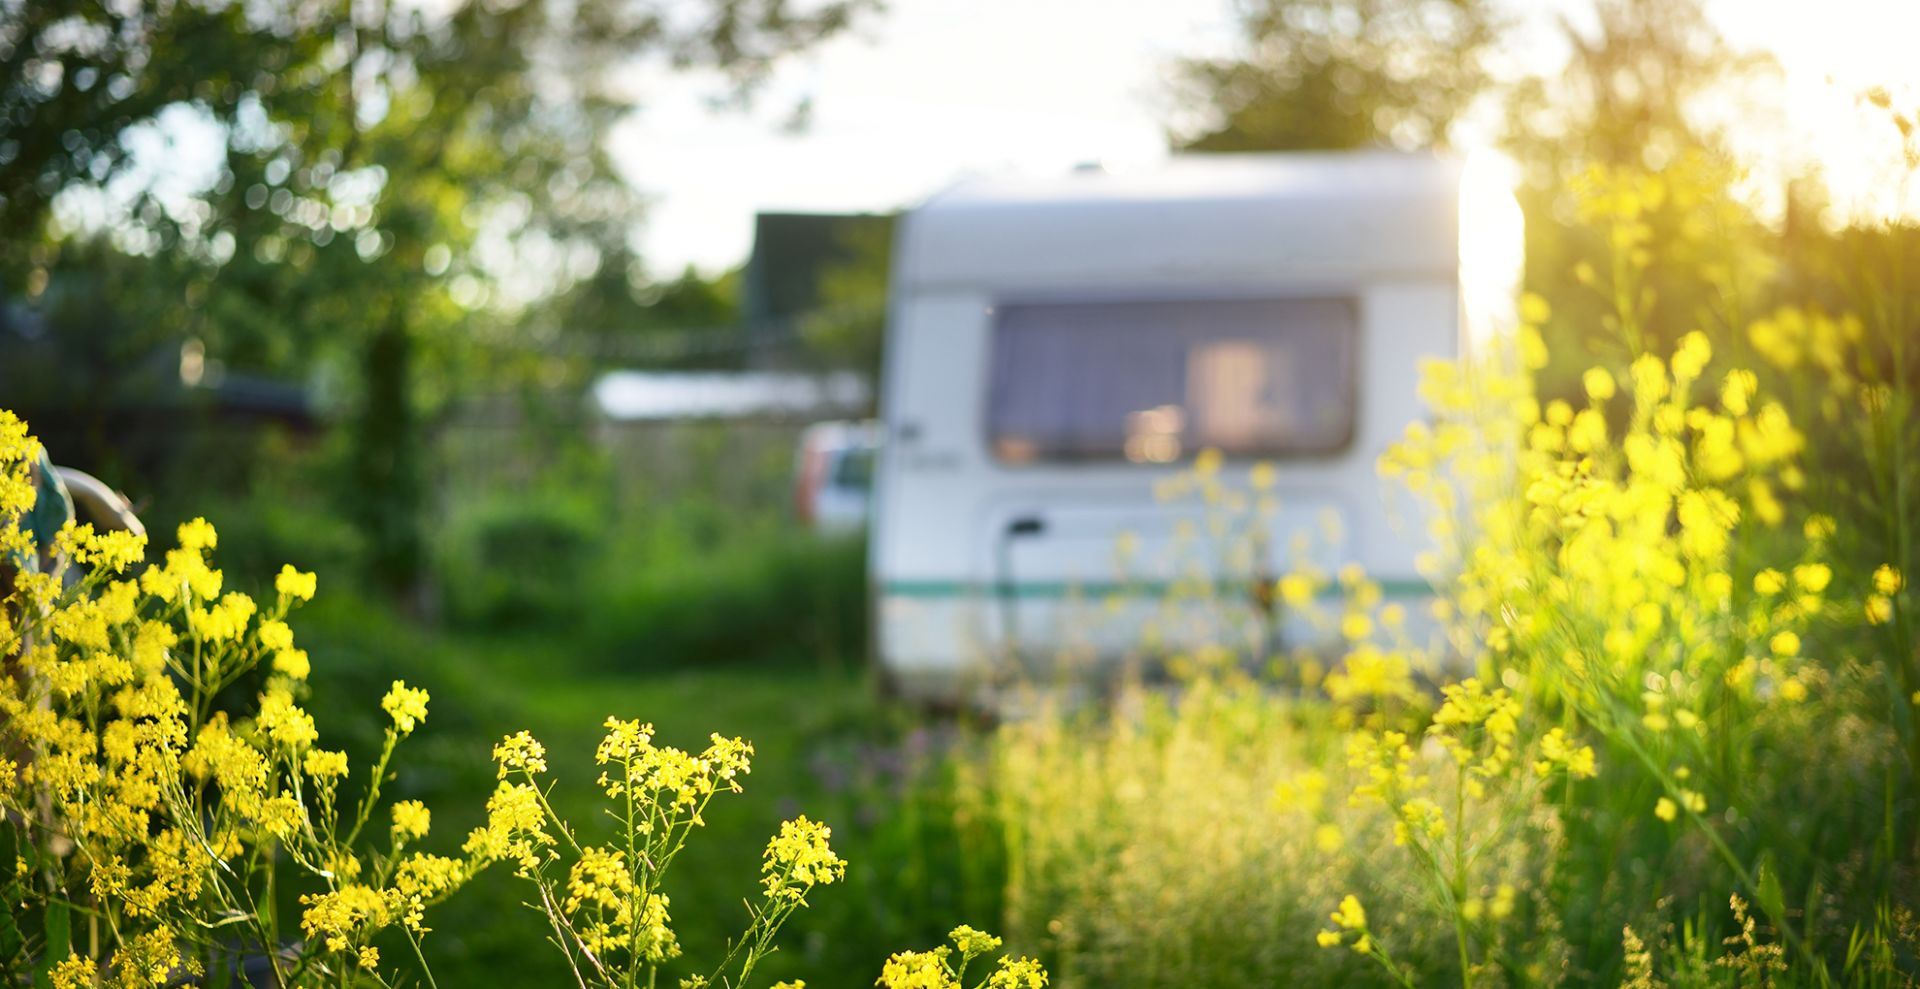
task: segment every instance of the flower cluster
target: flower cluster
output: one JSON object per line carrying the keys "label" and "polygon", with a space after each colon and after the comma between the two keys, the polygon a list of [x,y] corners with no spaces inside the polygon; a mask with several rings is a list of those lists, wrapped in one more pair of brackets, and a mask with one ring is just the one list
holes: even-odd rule
{"label": "flower cluster", "polygon": [[[710,735],[710,746],[697,756],[677,748],[653,745],[653,725],[610,717],[603,724],[609,730],[595,751],[595,763],[612,768],[601,774],[598,781],[609,797],[661,806],[668,816],[686,812],[698,824],[700,811],[717,791],[741,792],[739,777],[750,772],[752,745],[741,739]],[[656,824],[650,818],[639,826],[649,829]]]}
{"label": "flower cluster", "polygon": [[770,840],[765,850],[762,866],[762,884],[769,899],[801,900],[812,886],[830,884],[844,878],[846,865],[828,846],[831,828],[802,816],[782,823],[779,833]]}
{"label": "flower cluster", "polygon": [[[659,966],[681,954],[661,882],[717,794],[742,792],[742,779],[750,770],[753,747],[742,739],[710,735],[710,745],[698,754],[656,743],[652,724],[610,716],[593,758],[603,771],[597,780],[620,830],[616,843],[586,846],[547,801],[542,775],[548,771],[547,749],[527,731],[506,736],[492,749],[499,781],[489,802],[487,822],[469,834],[465,848],[477,861],[505,860],[516,864],[516,875],[536,890],[529,904],[549,917],[558,944],[581,985],[614,987],[654,982]],[[749,906],[749,925],[713,974],[689,976],[682,984],[696,987],[721,983],[731,971],[740,983],[773,947],[772,938],[814,887],[842,880],[847,864],[829,848],[830,828],[803,816],[784,823],[765,849],[762,868],[765,899]]]}
{"label": "flower cluster", "polygon": [[[314,596],[316,577],[289,566],[280,571],[270,603],[231,588],[209,555],[219,547],[219,531],[203,517],[177,526],[174,546],[149,564],[144,535],[68,522],[42,544],[26,517],[41,497],[37,449],[18,418],[0,411],[0,558],[13,579],[0,605],[0,653],[14,674],[0,679],[0,715],[7,759],[0,794],[15,846],[37,877],[22,893],[49,903],[78,903],[114,935],[51,968],[55,984],[90,985],[103,976],[122,986],[161,984],[229,947],[235,934],[262,944],[280,941],[274,913],[245,906],[270,901],[277,858],[294,867],[277,881],[302,883],[300,928],[307,938],[290,956],[272,955],[276,981],[288,985],[340,961],[375,970],[380,962],[368,939],[398,921],[418,937],[425,907],[460,886],[477,866],[471,861],[400,855],[399,846],[427,835],[430,813],[415,800],[392,806],[393,851],[381,853],[360,840],[399,737],[413,731],[425,715],[425,693],[397,686],[384,705],[397,723],[356,807],[340,806],[348,757],[319,747],[320,732],[302,701],[311,664],[288,621],[290,609]],[[259,683],[251,705],[214,704],[251,676]]]}
{"label": "flower cluster", "polygon": [[1049,983],[1048,974],[1038,961],[1028,957],[1002,956],[984,977],[969,987],[966,982],[966,972],[972,962],[999,951],[1002,939],[962,925],[949,933],[951,947],[944,945],[925,951],[905,951],[894,953],[885,963],[876,984],[884,989],[1044,989]]}
{"label": "flower cluster", "polygon": [[[1794,460],[1806,443],[1780,403],[1760,398],[1754,375],[1736,367],[1711,380],[1712,344],[1698,331],[1685,335],[1667,360],[1644,353],[1632,361],[1622,384],[1604,367],[1588,372],[1586,409],[1534,401],[1523,368],[1485,367],[1471,392],[1459,389],[1457,368],[1433,368],[1428,391],[1442,417],[1388,454],[1387,471],[1474,509],[1467,530],[1450,521],[1435,534],[1449,537],[1458,635],[1484,641],[1550,704],[1567,703],[1601,733],[1640,735],[1635,745],[1671,767],[1720,758],[1701,714],[1806,697],[1809,622],[1824,611],[1832,570],[1819,557],[1831,520],[1808,519],[1803,558],[1753,570],[1744,594],[1733,544],[1743,528],[1784,525],[1787,497],[1806,483]],[[1510,761],[1491,694],[1469,698],[1462,683],[1443,708],[1478,721],[1492,745],[1472,771],[1482,778]],[[1563,735],[1544,738],[1534,767],[1586,776],[1594,767]],[[1723,641],[1748,644],[1730,663],[1711,673],[1703,665],[1709,644]]]}
{"label": "flower cluster", "polygon": [[[285,566],[274,579],[270,603],[231,588],[210,559],[220,535],[205,518],[178,526],[176,546],[148,565],[143,536],[68,522],[46,541],[27,522],[39,497],[39,448],[13,414],[0,410],[0,650],[9,672],[0,682],[0,824],[17,856],[7,883],[16,949],[24,924],[83,910],[95,927],[86,951],[45,958],[42,980],[58,988],[157,986],[198,980],[211,957],[230,967],[235,944],[287,945],[266,955],[276,986],[408,984],[383,958],[376,940],[403,938],[423,969],[427,911],[492,863],[507,862],[528,883],[580,985],[611,988],[655,983],[660,965],[681,955],[661,881],[717,794],[740,792],[754,755],[748,741],[714,734],[699,753],[655,744],[652,725],[610,717],[594,756],[621,832],[615,843],[585,846],[546,800],[547,750],[527,731],[507,736],[493,749],[498,778],[482,824],[468,832],[458,857],[411,851],[431,834],[433,811],[414,798],[387,803],[384,847],[370,837],[396,748],[428,718],[429,693],[396,679],[379,703],[389,723],[373,765],[357,770],[344,752],[323,748],[317,723],[304,704],[313,662],[297,642],[289,611],[315,595],[316,575]],[[690,976],[685,985],[743,985],[812,889],[844,880],[848,864],[829,846],[830,827],[802,815],[783,823],[763,852],[761,901],[749,903],[749,925],[711,974]],[[1004,958],[981,984],[992,989],[1043,989],[1047,975],[1031,958]],[[953,933],[963,961],[998,951],[1000,939],[963,927]],[[284,937],[279,904],[297,896],[299,942]],[[49,922],[44,943],[63,954],[70,940]],[[242,683],[258,683],[251,705],[230,701]]]}

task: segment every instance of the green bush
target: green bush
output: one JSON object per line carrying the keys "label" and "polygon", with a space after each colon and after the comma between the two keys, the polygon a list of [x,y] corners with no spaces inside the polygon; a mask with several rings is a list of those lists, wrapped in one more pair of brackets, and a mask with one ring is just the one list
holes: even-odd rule
{"label": "green bush", "polygon": [[788,531],[702,553],[638,563],[628,574],[609,574],[593,611],[597,622],[591,634],[599,653],[617,665],[726,661],[777,655],[815,657],[828,664],[853,661],[865,653],[865,551],[862,539],[825,539],[805,531]]}
{"label": "green bush", "polygon": [[448,616],[461,623],[494,627],[540,624],[576,616],[584,601],[583,593],[602,563],[606,520],[580,499],[530,494],[489,501],[451,524],[437,567]]}

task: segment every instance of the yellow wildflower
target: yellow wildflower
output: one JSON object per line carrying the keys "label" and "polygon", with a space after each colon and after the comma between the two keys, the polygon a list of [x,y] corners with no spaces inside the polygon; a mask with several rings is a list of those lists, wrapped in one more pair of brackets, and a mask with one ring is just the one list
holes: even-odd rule
{"label": "yellow wildflower", "polygon": [[949,934],[949,938],[964,958],[968,959],[997,951],[1003,943],[1001,938],[977,930],[969,926],[963,925],[953,929]]}
{"label": "yellow wildflower", "polygon": [[317,581],[316,574],[312,572],[300,572],[290,565],[284,565],[276,577],[275,584],[277,593],[286,597],[303,601],[311,600],[315,593]]}
{"label": "yellow wildflower", "polygon": [[305,755],[302,764],[303,771],[316,782],[324,782],[347,777],[349,770],[349,762],[345,752],[311,749]]}
{"label": "yellow wildflower", "polygon": [[929,951],[906,951],[894,953],[885,962],[877,984],[885,989],[959,989],[959,983],[950,970],[946,961],[950,949],[942,945]]}
{"label": "yellow wildflower", "polygon": [[996,969],[986,982],[985,989],[1043,989],[1049,982],[1048,975],[1037,960],[1024,957],[1004,957],[1000,959]]}
{"label": "yellow wildflower", "polygon": [[209,550],[217,547],[217,531],[204,517],[197,517],[190,521],[179,525],[176,531],[178,544],[183,549],[193,551]]}
{"label": "yellow wildflower", "polygon": [[261,623],[255,634],[259,642],[266,650],[277,652],[292,649],[294,640],[291,629],[285,622],[277,620],[269,620]]}
{"label": "yellow wildflower", "polygon": [[1712,356],[1712,348],[1706,334],[1696,329],[1683,336],[1672,357],[1671,364],[1676,382],[1698,379]]}
{"label": "yellow wildflower", "polygon": [[1590,398],[1595,402],[1604,403],[1616,394],[1616,383],[1611,373],[1603,367],[1592,367],[1583,374],[1583,385]]}
{"label": "yellow wildflower", "polygon": [[539,773],[547,771],[544,746],[528,732],[523,730],[505,738],[494,746],[492,756],[498,767],[498,779],[504,779],[512,772]]}
{"label": "yellow wildflower", "polygon": [[380,705],[391,716],[400,735],[408,736],[427,715],[428,692],[423,689],[410,688],[402,680],[395,680]]}
{"label": "yellow wildflower", "polygon": [[295,704],[290,694],[282,690],[271,690],[262,696],[257,721],[259,726],[273,741],[296,751],[303,751],[319,737],[311,716]]}
{"label": "yellow wildflower", "polygon": [[1795,582],[1804,590],[1813,594],[1818,594],[1824,591],[1829,585],[1831,578],[1831,569],[1824,564],[1815,563],[1797,566],[1793,570]]}
{"label": "yellow wildflower", "polygon": [[1748,413],[1750,400],[1757,390],[1757,378],[1751,370],[1736,369],[1728,372],[1723,381],[1721,396],[1722,405],[1729,414],[1742,417]]}
{"label": "yellow wildflower", "polygon": [[1535,764],[1536,772],[1543,777],[1558,769],[1575,778],[1592,778],[1597,775],[1597,763],[1594,751],[1590,746],[1575,745],[1567,737],[1563,729],[1555,727],[1540,739],[1540,758]]}
{"label": "yellow wildflower", "polygon": [[311,664],[307,651],[300,649],[289,649],[275,654],[272,664],[273,671],[296,680],[304,680],[311,674]]}
{"label": "yellow wildflower", "polygon": [[845,877],[846,862],[834,853],[828,844],[832,829],[803,815],[782,823],[779,833],[769,841],[764,854],[762,868],[762,883],[769,899],[801,899],[811,886],[830,884]]}
{"label": "yellow wildflower", "polygon": [[1347,894],[1340,902],[1337,909],[1330,915],[1332,920],[1338,927],[1348,930],[1365,930],[1367,923],[1367,914],[1355,895]]}
{"label": "yellow wildflower", "polygon": [[392,830],[396,843],[424,838],[430,832],[431,814],[428,808],[418,800],[397,801],[391,808]]}

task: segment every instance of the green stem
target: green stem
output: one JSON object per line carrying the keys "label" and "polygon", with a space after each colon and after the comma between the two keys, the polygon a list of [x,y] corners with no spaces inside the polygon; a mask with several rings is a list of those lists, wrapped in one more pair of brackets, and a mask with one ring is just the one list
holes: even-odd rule
{"label": "green stem", "polygon": [[414,931],[403,924],[403,930],[407,940],[420,966],[423,975],[430,989],[437,989],[437,984],[434,979],[430,967],[425,959],[418,939]]}
{"label": "green stem", "polygon": [[1465,801],[1465,778],[1468,768],[1461,764],[1456,773],[1452,876],[1450,880],[1451,913],[1456,936],[1463,989],[1472,989],[1473,981],[1467,928],[1460,901],[1465,893],[1465,859],[1463,847],[1465,831],[1464,805]]}

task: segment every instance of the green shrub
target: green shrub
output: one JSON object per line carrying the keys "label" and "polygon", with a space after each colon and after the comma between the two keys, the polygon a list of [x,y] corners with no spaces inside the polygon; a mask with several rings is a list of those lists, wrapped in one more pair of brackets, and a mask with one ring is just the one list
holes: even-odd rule
{"label": "green shrub", "polygon": [[610,573],[595,608],[595,650],[615,665],[729,661],[773,655],[812,657],[829,664],[852,661],[865,654],[865,542],[855,539],[826,539],[804,531],[790,531],[703,555],[689,554],[677,560],[638,564],[629,574]]}
{"label": "green shrub", "polygon": [[585,599],[584,593],[602,563],[607,520],[581,499],[537,493],[490,500],[450,525],[439,563],[439,581],[449,617],[458,622],[493,627],[548,623],[577,615]]}

